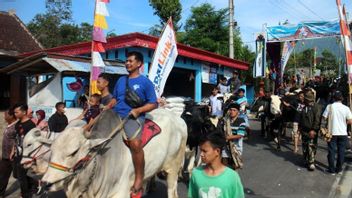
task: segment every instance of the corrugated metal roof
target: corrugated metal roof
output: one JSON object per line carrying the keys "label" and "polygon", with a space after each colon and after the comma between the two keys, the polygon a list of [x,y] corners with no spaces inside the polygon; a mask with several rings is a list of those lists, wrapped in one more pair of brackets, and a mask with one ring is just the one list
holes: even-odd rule
{"label": "corrugated metal roof", "polygon": [[[91,63],[87,62],[74,61],[72,60],[58,59],[54,58],[44,57],[43,60],[45,61],[55,68],[58,72],[69,71],[89,72],[90,72],[91,68]],[[118,65],[112,65],[108,62],[105,62],[106,66],[102,68],[104,73],[117,74],[123,75],[128,74],[128,73],[125,67],[120,64]]]}

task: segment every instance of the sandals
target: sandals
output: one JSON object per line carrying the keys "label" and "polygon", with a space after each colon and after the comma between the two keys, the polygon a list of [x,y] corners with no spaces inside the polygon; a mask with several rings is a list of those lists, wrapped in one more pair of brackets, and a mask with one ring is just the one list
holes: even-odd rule
{"label": "sandals", "polygon": [[142,198],[143,192],[143,188],[141,188],[137,190],[133,187],[132,186],[130,194],[130,198]]}

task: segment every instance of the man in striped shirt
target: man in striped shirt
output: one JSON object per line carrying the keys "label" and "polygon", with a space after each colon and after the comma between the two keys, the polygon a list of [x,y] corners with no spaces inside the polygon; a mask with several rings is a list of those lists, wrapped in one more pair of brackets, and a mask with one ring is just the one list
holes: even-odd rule
{"label": "man in striped shirt", "polygon": [[243,151],[243,138],[245,134],[246,124],[244,119],[239,116],[240,109],[240,105],[235,103],[233,103],[228,106],[228,111],[222,123],[224,132],[227,142],[233,142],[234,148],[230,146],[227,146],[222,153],[222,157],[223,157],[225,162],[229,162],[229,166],[233,160],[231,158],[234,149],[235,150],[236,150],[239,155],[242,155]]}

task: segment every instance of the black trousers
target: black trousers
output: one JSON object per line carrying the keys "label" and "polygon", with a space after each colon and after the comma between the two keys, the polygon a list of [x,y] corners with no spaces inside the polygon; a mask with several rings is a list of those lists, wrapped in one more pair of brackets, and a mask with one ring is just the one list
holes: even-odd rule
{"label": "black trousers", "polygon": [[10,160],[6,159],[2,159],[0,162],[0,197],[5,195],[5,193],[8,183],[10,177],[13,169],[13,164]]}
{"label": "black trousers", "polygon": [[[329,170],[332,172],[337,172],[337,173],[342,171],[342,167],[344,162],[346,146],[348,141],[348,137],[346,136],[333,136],[331,140],[328,144],[328,157],[327,155],[329,166]],[[337,160],[335,157],[337,153]],[[336,162],[336,167],[335,164],[335,160]]]}
{"label": "black trousers", "polygon": [[20,157],[15,157],[14,162],[14,167],[13,171],[14,173],[14,177],[18,180],[20,184],[21,192],[23,198],[31,198],[33,193],[36,192],[37,186],[37,181],[27,175],[27,170],[23,168],[23,167],[20,163],[22,158]]}

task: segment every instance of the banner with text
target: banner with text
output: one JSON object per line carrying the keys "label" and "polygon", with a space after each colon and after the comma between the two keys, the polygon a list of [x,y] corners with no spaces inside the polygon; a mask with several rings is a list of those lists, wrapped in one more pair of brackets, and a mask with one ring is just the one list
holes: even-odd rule
{"label": "banner with text", "polygon": [[162,94],[168,77],[174,65],[176,59],[178,55],[175,33],[173,29],[172,20],[170,19],[167,24],[158,42],[157,48],[156,48],[153,59],[149,74],[149,78],[154,85],[157,97],[160,97]]}

